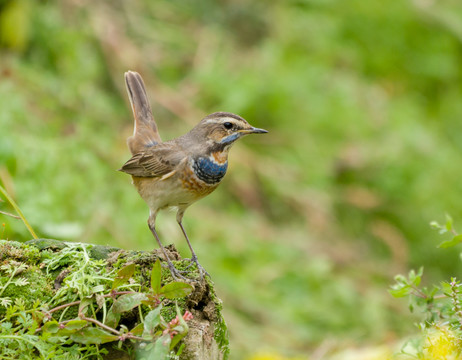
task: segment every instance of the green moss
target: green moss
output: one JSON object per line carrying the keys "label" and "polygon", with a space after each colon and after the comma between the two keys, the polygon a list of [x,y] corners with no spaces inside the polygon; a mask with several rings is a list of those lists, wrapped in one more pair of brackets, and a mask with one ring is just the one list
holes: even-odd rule
{"label": "green moss", "polygon": [[[93,255],[94,246],[87,244],[40,241],[41,250],[32,245],[15,242],[0,242],[0,254],[9,266],[9,270],[0,273],[0,287],[8,283],[10,279],[12,271],[22,264],[26,263],[25,270],[19,271],[13,279],[25,278],[28,283],[22,287],[12,280],[3,292],[2,297],[7,297],[13,300],[18,299],[23,299],[25,309],[30,309],[36,301],[50,308],[62,305],[79,299],[75,294],[92,294],[95,287],[99,287],[98,293],[102,292],[109,294],[112,283],[110,279],[115,277],[118,271],[129,263],[136,263],[135,271],[131,278],[137,284],[141,284],[140,288],[134,286],[135,291],[150,293],[152,266],[159,256],[155,253],[148,253],[125,251],[119,251],[111,256],[112,248],[99,248],[95,259]],[[229,349],[226,325],[221,314],[221,301],[212,293],[212,298],[216,306],[218,323],[214,331],[214,336],[222,352],[227,356]],[[168,323],[177,316],[176,303],[182,314],[186,313],[188,301],[186,297],[175,301],[163,298],[161,313],[164,320]],[[79,305],[65,306],[61,310],[53,312],[53,319],[60,321],[78,318]],[[140,322],[138,309],[133,309],[122,314],[119,324],[123,324],[131,329]],[[188,268],[190,260],[179,260],[174,262],[175,267],[181,271],[187,271],[184,275],[191,278],[200,277],[197,268],[194,264]],[[164,265],[161,269],[161,276],[162,286],[173,281],[170,270]],[[99,304],[94,303],[89,306],[93,316],[101,317]],[[141,311],[144,316],[150,311],[149,307],[142,305]],[[106,305],[109,309],[113,301],[106,296]],[[58,291],[55,287],[55,281],[61,285]],[[5,309],[0,309],[0,315],[5,313]],[[203,286],[202,291],[206,291],[207,287]],[[213,286],[209,283],[212,292]]]}
{"label": "green moss", "polygon": [[[36,266],[31,266],[25,271],[17,275],[17,277],[22,277],[26,279],[28,283],[27,285],[21,286],[11,283],[6,287],[1,296],[13,299],[21,298],[25,303],[26,307],[32,307],[32,305],[35,301],[40,300],[40,302],[45,303],[51,299],[53,292],[51,284],[51,280],[42,274],[40,269]],[[0,277],[0,286],[4,286],[9,279],[9,276]]]}
{"label": "green moss", "polygon": [[34,246],[26,245],[20,242],[12,241],[0,240],[0,261],[9,260],[16,260],[14,261],[25,263],[29,265],[34,265],[40,261],[41,257],[40,251]]}
{"label": "green moss", "polygon": [[185,259],[181,260],[172,262],[175,266],[176,269],[180,271],[187,271],[188,275],[192,275],[195,274],[199,275],[196,265],[193,262],[193,265],[188,268],[188,267],[191,263],[189,260]]}
{"label": "green moss", "polygon": [[215,306],[216,315],[217,317],[214,330],[214,338],[224,356],[224,360],[228,359],[230,350],[229,345],[229,334],[227,326],[222,313],[223,307],[222,301],[216,296],[215,290],[212,282],[207,276],[206,280],[210,288],[209,293],[212,301],[214,302]]}
{"label": "green moss", "polygon": [[124,253],[126,261],[128,261],[142,264],[143,263],[152,263],[158,258],[152,254],[148,252],[132,251],[128,252],[130,253]]}
{"label": "green moss", "polygon": [[40,250],[49,249],[56,250],[60,250],[66,247],[66,243],[65,242],[53,239],[44,239],[40,238],[42,239],[33,239],[26,242],[25,244],[34,246]]}
{"label": "green moss", "polygon": [[127,259],[123,257],[119,257],[116,262],[112,263],[111,265],[113,269],[119,270],[125,266],[127,262]]}
{"label": "green moss", "polygon": [[[69,320],[78,318],[78,313],[79,307],[80,306],[76,305],[74,306],[66,307],[65,309],[59,310],[53,313],[53,318],[58,321],[62,320]],[[61,318],[62,315],[62,319]]]}
{"label": "green moss", "polygon": [[[177,315],[175,303],[174,301],[169,301],[168,303],[164,304],[161,310],[161,314],[165,321],[169,322],[174,319]],[[184,314],[187,308],[186,305],[186,299],[182,298],[177,300],[178,305],[181,314]]]}
{"label": "green moss", "polygon": [[107,259],[108,255],[113,252],[118,250],[117,248],[105,246],[98,245],[94,245],[93,247],[89,249],[89,253],[91,258],[99,260]]}

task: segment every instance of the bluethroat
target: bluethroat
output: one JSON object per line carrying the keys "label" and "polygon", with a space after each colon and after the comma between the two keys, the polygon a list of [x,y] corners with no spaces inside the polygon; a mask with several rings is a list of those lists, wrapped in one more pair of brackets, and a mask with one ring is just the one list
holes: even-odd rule
{"label": "bluethroat", "polygon": [[162,142],[151,108],[143,80],[137,72],[127,71],[125,75],[125,81],[134,116],[134,134],[126,140],[132,156],[122,167],[120,171],[132,175],[133,183],[143,200],[148,204],[150,211],[148,225],[162,251],[174,278],[184,278],[174,266],[168,256],[160,240],[155,227],[156,216],[160,210],[171,208],[177,209],[176,219],[183,233],[191,252],[191,265],[195,263],[200,273],[201,279],[207,272],[199,263],[183,225],[182,221],[185,211],[190,205],[214,191],[223,179],[228,167],[228,152],[234,142],[245,135],[267,133],[266,130],[253,127],[242,117],[228,112],[215,112],[205,117],[188,133],[172,140]]}

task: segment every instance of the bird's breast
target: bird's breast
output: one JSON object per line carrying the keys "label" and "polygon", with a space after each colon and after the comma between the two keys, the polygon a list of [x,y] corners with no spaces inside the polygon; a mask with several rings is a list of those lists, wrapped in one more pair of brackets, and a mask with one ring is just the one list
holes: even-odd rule
{"label": "bird's breast", "polygon": [[197,177],[199,179],[207,184],[212,185],[218,184],[222,179],[226,173],[228,164],[226,154],[224,155],[218,153],[213,153],[209,156],[198,157],[193,159],[192,166],[194,173]]}

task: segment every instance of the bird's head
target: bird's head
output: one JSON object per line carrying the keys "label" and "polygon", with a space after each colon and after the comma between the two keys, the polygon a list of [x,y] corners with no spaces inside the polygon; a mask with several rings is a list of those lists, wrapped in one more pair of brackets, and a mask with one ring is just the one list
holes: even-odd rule
{"label": "bird's head", "polygon": [[252,127],[247,121],[241,117],[232,113],[224,112],[216,112],[207,116],[194,128],[194,132],[201,137],[205,137],[207,142],[211,145],[215,147],[229,148],[237,139],[249,134],[258,134],[267,133],[267,131],[263,129]]}

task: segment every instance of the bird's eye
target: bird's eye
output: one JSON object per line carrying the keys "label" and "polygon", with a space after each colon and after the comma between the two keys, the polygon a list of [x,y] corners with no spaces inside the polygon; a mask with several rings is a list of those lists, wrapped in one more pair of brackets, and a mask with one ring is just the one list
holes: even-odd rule
{"label": "bird's eye", "polygon": [[228,129],[228,130],[232,128],[233,126],[234,125],[230,122],[226,122],[222,125],[226,128],[224,129]]}

